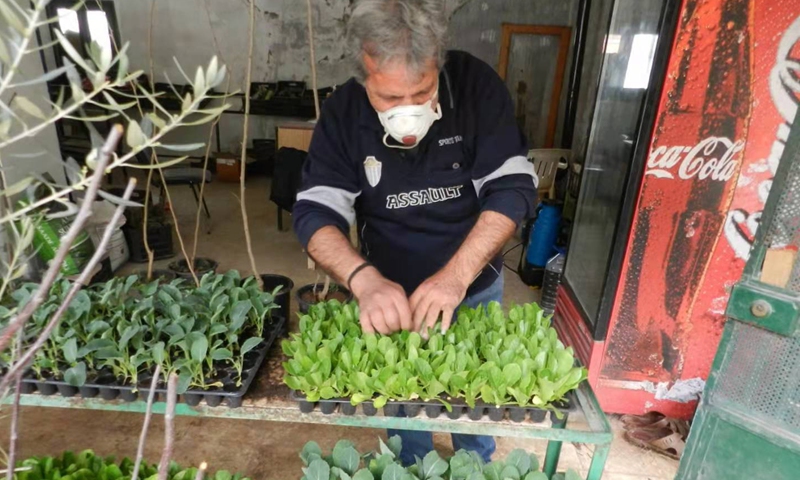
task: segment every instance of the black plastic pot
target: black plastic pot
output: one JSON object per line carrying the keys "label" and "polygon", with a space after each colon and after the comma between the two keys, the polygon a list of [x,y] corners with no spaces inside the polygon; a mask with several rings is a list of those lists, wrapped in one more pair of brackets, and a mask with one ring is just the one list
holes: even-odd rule
{"label": "black plastic pot", "polygon": [[38,390],[41,395],[48,396],[53,395],[57,393],[57,386],[53,384],[43,381],[36,381],[35,384]]}
{"label": "black plastic pot", "polygon": [[[319,292],[324,288],[324,284],[319,283],[317,284],[309,284],[297,289],[295,296],[298,303],[298,309],[303,314],[308,313],[310,306],[316,303],[316,301],[312,302],[307,301],[302,298],[304,294],[313,291]],[[353,300],[353,294],[347,289],[340,285],[331,283],[328,296],[332,294],[331,290],[336,289],[335,292],[341,292],[346,297],[343,303],[345,303]]]}
{"label": "black plastic pot", "polygon": [[487,410],[489,419],[496,422],[502,421],[504,417],[505,412],[505,408],[493,407],[488,407]]}
{"label": "black plastic pot", "polygon": [[31,394],[35,392],[36,388],[35,384],[23,381],[21,385],[20,386],[20,392],[23,394]]}
{"label": "black plastic pot", "polygon": [[[215,272],[218,267],[218,262],[210,258],[196,257],[194,261],[195,273],[198,279],[207,273],[211,272]],[[188,265],[186,259],[182,259],[169,264],[168,268],[172,272],[179,278],[183,278],[189,280],[193,280],[191,272],[185,271],[180,267],[185,267]],[[198,269],[197,266],[201,262],[206,264],[203,269]]]}
{"label": "black plastic pot", "polygon": [[[153,269],[151,279],[160,279],[164,282],[170,282],[176,278],[176,273],[170,270],[162,269]],[[142,281],[146,281],[147,277],[147,270],[141,270],[134,272]]]}
{"label": "black plastic pot", "polygon": [[364,415],[369,416],[375,416],[377,413],[377,409],[372,402],[366,402],[361,404]]}
{"label": "black plastic pot", "polygon": [[519,423],[525,420],[526,414],[527,413],[525,409],[520,407],[511,407],[509,410],[509,416],[510,420],[516,423]]}
{"label": "black plastic pot", "polygon": [[78,394],[78,388],[67,384],[59,384],[57,385],[57,389],[60,395],[64,397],[73,397]]}
{"label": "black plastic pot", "polygon": [[93,398],[99,395],[99,389],[94,387],[93,387],[81,386],[83,387],[79,387],[79,391],[82,398]]}
{"label": "black plastic pot", "polygon": [[262,274],[261,278],[264,285],[264,291],[271,292],[279,286],[283,287],[275,297],[275,302],[280,308],[280,315],[287,320],[284,324],[284,331],[281,333],[285,336],[288,332],[291,306],[291,292],[294,287],[294,282],[288,277],[275,274]]}

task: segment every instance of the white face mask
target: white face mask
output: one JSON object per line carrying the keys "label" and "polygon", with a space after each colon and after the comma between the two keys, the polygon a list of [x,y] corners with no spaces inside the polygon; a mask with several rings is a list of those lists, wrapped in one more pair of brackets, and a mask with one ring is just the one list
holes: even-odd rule
{"label": "white face mask", "polygon": [[[407,105],[394,107],[382,112],[378,112],[379,119],[386,132],[383,140],[386,147],[406,149],[415,148],[428,131],[432,124],[443,116],[438,102],[435,111],[432,107],[433,103],[437,99],[438,91],[429,101],[421,105]],[[395,139],[401,145],[391,144],[387,141],[389,136]]]}

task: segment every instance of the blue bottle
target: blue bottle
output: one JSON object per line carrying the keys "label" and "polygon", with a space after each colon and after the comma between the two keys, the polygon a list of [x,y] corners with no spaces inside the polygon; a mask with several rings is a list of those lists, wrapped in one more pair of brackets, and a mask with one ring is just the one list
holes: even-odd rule
{"label": "blue bottle", "polygon": [[538,214],[531,231],[527,250],[526,261],[531,267],[544,268],[549,260],[556,252],[555,246],[558,235],[561,218],[561,205],[554,203],[545,201],[540,204],[537,210]]}

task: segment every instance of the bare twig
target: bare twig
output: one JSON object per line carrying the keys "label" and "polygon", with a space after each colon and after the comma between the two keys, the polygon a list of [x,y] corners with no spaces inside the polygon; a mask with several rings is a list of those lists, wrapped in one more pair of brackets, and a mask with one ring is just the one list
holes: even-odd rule
{"label": "bare twig", "polygon": [[[12,470],[15,473],[28,471],[32,469],[32,467],[20,467]],[[5,474],[7,473],[11,470],[7,468],[6,469],[2,469],[0,470],[0,474]]]}
{"label": "bare twig", "polygon": [[165,433],[164,448],[162,452],[162,456],[158,468],[158,480],[167,480],[168,475],[169,463],[172,456],[174,445],[174,425],[175,407],[177,399],[177,388],[178,376],[173,372],[169,377],[167,388],[167,396],[166,409],[164,417],[165,427]]}
{"label": "bare twig", "polygon": [[[153,173],[154,169],[148,169],[145,191],[145,198],[143,206],[143,223],[142,227],[143,243],[147,257],[147,281],[151,281],[154,261],[154,253],[149,244],[148,230],[149,212],[149,205]],[[155,161],[155,153],[153,149],[151,156],[151,167]]]}
{"label": "bare twig", "polygon": [[327,298],[327,297],[329,290],[331,281],[331,277],[330,276],[326,274],[325,279],[325,280],[322,292],[321,292],[319,300],[324,302]]}
{"label": "bare twig", "polygon": [[195,480],[203,480],[205,476],[205,473],[208,467],[207,462],[202,462],[199,467],[195,477]]}
{"label": "bare twig", "polygon": [[154,401],[155,393],[158,382],[161,372],[161,367],[160,364],[156,366],[151,383],[147,401],[145,416],[139,440],[134,466],[131,477],[131,480],[138,480],[138,474],[143,460],[144,450],[147,434],[152,415],[152,406]]}
{"label": "bare twig", "polygon": [[[14,480],[14,473],[13,469],[16,464],[16,448],[18,439],[19,427],[19,413],[21,388],[23,372],[16,374],[14,397],[12,407],[8,456],[7,464],[9,468],[6,474],[7,480]],[[14,359],[20,358],[23,339],[23,329],[18,332],[15,348]]]}
{"label": "bare twig", "polygon": [[[60,271],[67,254],[91,214],[92,204],[97,194],[110,157],[122,135],[123,131],[122,126],[116,125],[112,129],[101,151],[95,171],[91,178],[90,184],[86,191],[85,198],[74,221],[65,235],[61,238],[59,247],[38,288],[29,301],[16,317],[11,320],[6,328],[0,335],[0,351],[5,350],[16,332],[26,323],[33,313],[43,302]],[[116,226],[116,222],[108,225]],[[11,377],[7,373],[6,378]]]}
{"label": "bare twig", "polygon": [[253,251],[246,205],[245,189],[246,171],[246,149],[248,137],[249,120],[250,112],[250,87],[252,72],[254,42],[255,14],[255,0],[250,0],[250,10],[248,36],[249,44],[245,83],[244,102],[244,113],[243,128],[242,147],[240,167],[240,202],[246,245],[252,272],[257,281],[260,290],[263,290],[263,282],[257,268]]}
{"label": "bare twig", "polygon": [[[88,282],[96,267],[104,256],[111,237],[114,233],[125,208],[125,204],[119,204],[116,209],[110,222],[107,224],[100,242],[97,246],[94,254],[84,268],[76,281],[72,285],[62,303],[53,315],[44,329],[33,344],[20,359],[10,366],[6,375],[0,383],[0,392],[4,391],[12,377],[25,369],[36,353],[47,341],[50,335],[60,322],[61,318],[76,295]],[[136,178],[130,178],[122,198],[126,201],[130,198],[136,183]],[[83,203],[91,204],[96,196],[87,193]],[[50,285],[44,290],[44,283],[38,289],[49,293]]]}
{"label": "bare twig", "polygon": [[187,267],[189,270],[196,285],[199,287],[200,283],[196,274],[195,269],[194,261],[190,261],[188,256],[184,241],[179,229],[177,216],[174,209],[174,205],[171,199],[170,191],[167,186],[163,171],[163,169],[158,168],[159,173],[166,198],[170,206],[170,212],[174,223],[176,233],[183,256],[187,263]]}
{"label": "bare twig", "polygon": [[47,2],[40,0],[35,2],[34,9],[30,18],[29,24],[26,28],[19,45],[16,50],[16,54],[11,63],[5,76],[0,81],[0,97],[9,86],[14,75],[18,69],[27,50],[36,28],[41,14]]}
{"label": "bare twig", "polygon": [[[145,188],[145,196],[143,216],[143,243],[147,257],[147,281],[152,280],[152,275],[154,260],[154,254],[149,244],[148,231],[149,209],[149,200],[151,189],[153,169],[149,169],[147,177],[147,182]],[[148,30],[148,46],[149,68],[151,86],[155,84],[153,58],[152,52],[154,15],[155,11],[156,0],[151,1],[149,16],[150,15]],[[151,166],[156,162],[155,148],[151,153]],[[137,106],[138,106],[143,117],[141,110],[141,104],[137,98]],[[135,480],[137,477],[131,477]]]}

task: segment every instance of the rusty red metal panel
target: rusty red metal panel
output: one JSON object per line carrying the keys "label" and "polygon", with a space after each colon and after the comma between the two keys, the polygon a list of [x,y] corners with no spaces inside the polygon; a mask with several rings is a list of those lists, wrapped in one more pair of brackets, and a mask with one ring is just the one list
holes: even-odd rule
{"label": "rusty red metal panel", "polygon": [[773,0],[765,3],[748,0],[686,0],[683,5],[640,194],[606,341],[598,395],[605,410],[630,412],[631,404],[623,408],[617,402],[627,391],[636,393],[641,411],[655,406],[685,416],[688,405],[667,400],[685,401],[685,388],[672,395],[674,386],[684,387],[690,379],[706,377],[721,334],[729,287],[739,278],[779,155],[775,155],[784,141],[798,104],[798,42],[800,26],[800,0]]}

